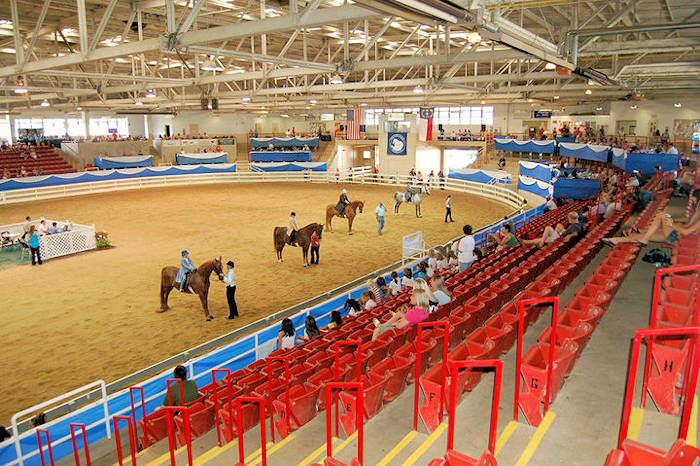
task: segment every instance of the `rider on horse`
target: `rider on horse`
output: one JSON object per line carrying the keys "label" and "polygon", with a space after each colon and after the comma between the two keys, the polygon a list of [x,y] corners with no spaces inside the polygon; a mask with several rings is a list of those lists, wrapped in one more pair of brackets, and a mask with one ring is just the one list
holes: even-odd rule
{"label": "rider on horse", "polygon": [[344,211],[347,205],[351,204],[347,195],[347,190],[343,189],[340,196],[339,200],[336,206],[336,208],[340,217],[344,217]]}
{"label": "rider on horse", "polygon": [[407,202],[407,203],[411,201],[413,193],[413,189],[411,184],[410,182],[407,186],[407,188],[405,194],[405,202]]}
{"label": "rider on horse", "polygon": [[[188,275],[193,272],[197,270],[197,268],[189,256],[189,252],[187,250],[183,250],[181,253],[182,258],[180,262],[180,267],[176,276],[176,283],[180,283],[180,292],[185,292],[187,287]],[[192,290],[189,291],[193,292]]]}
{"label": "rider on horse", "polygon": [[291,212],[289,220],[289,227],[290,231],[289,240],[289,244],[292,246],[297,246],[296,242],[296,238],[298,230],[299,229],[296,220],[296,216],[295,212]]}

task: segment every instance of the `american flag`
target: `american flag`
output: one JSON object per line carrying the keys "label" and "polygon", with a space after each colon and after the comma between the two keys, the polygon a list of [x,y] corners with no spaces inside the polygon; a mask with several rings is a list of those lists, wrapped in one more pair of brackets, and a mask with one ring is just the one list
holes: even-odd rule
{"label": "american flag", "polygon": [[349,140],[360,140],[360,118],[361,114],[359,108],[347,110],[347,116],[346,139]]}

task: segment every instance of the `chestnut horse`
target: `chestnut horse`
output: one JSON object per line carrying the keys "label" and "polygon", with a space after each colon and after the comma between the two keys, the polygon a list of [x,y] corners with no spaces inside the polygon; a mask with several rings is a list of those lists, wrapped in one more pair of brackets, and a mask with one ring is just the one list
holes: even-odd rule
{"label": "chestnut horse", "polygon": [[[348,220],[348,225],[349,229],[348,234],[352,234],[352,227],[353,221],[358,212],[362,214],[364,206],[364,201],[353,201],[348,205],[347,205],[344,211],[344,215]],[[325,227],[327,231],[333,231],[331,225],[332,219],[335,215],[340,217],[335,204],[328,204],[326,210],[326,223]]]}
{"label": "chestnut horse", "polygon": [[[302,228],[297,231],[296,240],[297,245],[302,248],[302,258],[304,267],[309,266],[308,256],[311,240],[311,236],[314,230],[317,234],[320,241],[323,228],[321,224],[316,223],[312,223]],[[287,233],[288,227],[274,227],[273,235],[273,239],[278,261],[282,263],[282,251],[285,245],[289,243],[289,236]]]}
{"label": "chestnut horse", "polygon": [[[223,280],[222,262],[221,257],[203,263],[193,272],[188,275],[186,293],[190,293],[190,289],[199,296],[204,312],[207,321],[213,320],[213,316],[209,313],[208,304],[208,293],[210,285],[210,276],[212,272],[215,272],[219,280]],[[160,295],[161,307],[159,312],[164,312],[170,309],[168,305],[168,297],[170,293],[174,288],[179,290],[179,284],[175,280],[179,267],[167,266],[161,270],[161,284]]]}

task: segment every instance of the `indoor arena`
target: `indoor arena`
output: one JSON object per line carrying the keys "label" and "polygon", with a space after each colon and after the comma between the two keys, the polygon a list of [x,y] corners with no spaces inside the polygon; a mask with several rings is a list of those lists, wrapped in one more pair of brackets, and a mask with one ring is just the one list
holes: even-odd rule
{"label": "indoor arena", "polygon": [[0,301],[3,380],[0,395],[0,466],[255,466],[695,466],[700,464],[698,382],[700,375],[700,179],[697,168],[700,151],[700,7],[693,0],[303,0],[6,0],[0,4]]}

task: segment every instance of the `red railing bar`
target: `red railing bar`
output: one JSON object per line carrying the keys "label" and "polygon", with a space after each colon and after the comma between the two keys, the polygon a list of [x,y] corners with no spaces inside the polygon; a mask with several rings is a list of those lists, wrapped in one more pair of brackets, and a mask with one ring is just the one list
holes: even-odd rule
{"label": "red railing bar", "polygon": [[129,438],[129,443],[132,466],[136,466],[136,448],[134,442],[134,430],[131,418],[130,416],[113,416],[113,421],[115,436],[116,449],[119,466],[123,466],[123,458],[119,427],[119,421],[124,421],[127,423]]}
{"label": "red railing bar", "polygon": [[[139,444],[138,439],[138,426],[136,418],[136,408],[135,403],[134,392],[136,391],[140,392],[141,403],[142,419],[146,418],[145,396],[143,387],[130,387],[129,389],[131,412],[130,414],[132,419],[134,435],[134,441],[137,448]],[[147,437],[147,424],[148,423],[144,422],[143,427],[143,433],[144,437]]]}
{"label": "red railing bar", "polygon": [[172,398],[172,394],[170,388],[172,384],[177,383],[179,387],[180,401],[180,406],[184,406],[185,402],[184,401],[184,389],[182,379],[169,379],[166,381],[166,385],[168,400],[168,405],[173,406]]}
{"label": "red railing bar", "polygon": [[230,378],[231,371],[228,369],[214,369],[211,371],[212,379],[212,384],[214,388],[215,419],[217,438],[217,443],[220,448],[222,445],[222,441],[220,417],[219,397],[218,382],[216,376],[218,374],[225,374],[223,379],[227,385],[228,389],[228,397],[229,403],[233,403],[232,396],[233,390],[232,385],[232,381]]}
{"label": "red railing bar", "polygon": [[[335,343],[333,347],[334,351],[334,381],[339,382],[339,352],[341,347],[348,346],[353,346],[357,348],[356,359],[356,381],[361,383],[362,371],[362,342],[358,340],[350,340],[346,341],[340,341]],[[336,436],[339,436],[339,404],[336,399],[334,402],[335,406],[335,426]],[[325,409],[329,409],[331,405],[327,405]]]}
{"label": "red railing bar", "polygon": [[236,405],[237,417],[236,421],[237,425],[238,445],[239,461],[236,466],[245,466],[245,454],[243,432],[242,407],[243,403],[256,403],[259,405],[261,445],[261,450],[262,466],[267,466],[266,435],[265,420],[265,400],[260,397],[244,397],[236,398]]}
{"label": "red railing bar", "polygon": [[688,400],[692,398],[697,383],[698,375],[700,371],[700,327],[688,327],[684,328],[650,328],[637,330],[634,337],[626,388],[622,418],[618,442],[618,448],[622,448],[624,441],[627,439],[636,379],[642,339],[646,338],[651,339],[664,336],[673,337],[694,336],[695,343],[694,348],[695,352],[692,363],[691,378],[686,381],[686,392],[679,431],[679,438],[685,438],[687,434],[691,411],[688,407]]}
{"label": "red railing bar", "polygon": [[447,367],[447,362],[449,351],[449,322],[445,321],[436,321],[434,322],[425,322],[417,324],[416,357],[415,386],[414,391],[413,429],[417,431],[418,427],[419,398],[420,392],[419,382],[421,374],[422,352],[422,343],[423,329],[430,328],[439,328],[442,330],[443,344],[443,353],[441,369],[441,391],[440,389],[439,418],[441,424],[443,420],[444,402],[444,394],[448,370]]}
{"label": "red railing bar", "polygon": [[[679,266],[657,269],[655,275],[651,310],[649,328],[656,328],[657,322],[657,315],[660,298],[661,285],[663,276],[692,272],[700,272],[700,264],[695,265]],[[653,344],[653,338],[647,339],[647,351],[645,357],[644,370],[642,382],[641,405],[642,409],[646,407],[647,399],[648,377],[650,372]],[[700,288],[699,294],[696,298],[696,307],[692,322],[692,326],[697,326],[700,313]],[[688,368],[686,368],[686,378],[688,374]]]}
{"label": "red railing bar", "polygon": [[[280,361],[284,363],[285,383],[285,407],[287,415],[285,417],[287,432],[290,432],[290,417],[291,413],[290,392],[290,380],[289,357],[280,356],[276,357],[271,357],[267,358],[268,384],[268,396],[270,415],[271,440],[275,443],[274,413],[273,415],[272,383],[272,361]],[[262,419],[260,424],[264,425],[264,421]]]}
{"label": "red railing bar", "polygon": [[331,413],[328,409],[329,403],[331,403],[334,395],[334,391],[345,390],[356,390],[356,426],[358,433],[357,447],[358,451],[358,460],[360,465],[363,466],[364,448],[364,389],[362,384],[358,382],[333,382],[326,385],[326,448],[327,458],[332,458],[333,453],[332,434],[332,417]]}
{"label": "red railing bar", "polygon": [[81,423],[70,423],[70,431],[73,449],[74,453],[75,465],[80,466],[80,459],[77,446],[76,434],[75,433],[75,428],[80,428],[82,433],[83,441],[83,448],[85,452],[86,466],[91,466],[91,462],[88,443],[86,428],[85,424]]}
{"label": "red railing bar", "polygon": [[518,422],[519,414],[520,380],[520,371],[522,363],[522,350],[524,335],[524,324],[525,310],[526,306],[531,306],[539,304],[552,304],[553,308],[551,326],[550,343],[546,373],[545,400],[544,415],[548,412],[549,408],[552,380],[552,370],[554,362],[554,358],[556,341],[557,319],[559,308],[559,296],[547,297],[526,299],[518,301],[519,314],[517,344],[514,404],[514,420]]}
{"label": "red railing bar", "polygon": [[37,429],[36,434],[37,435],[38,449],[41,461],[42,466],[45,466],[45,462],[44,455],[43,451],[42,438],[41,434],[43,433],[46,439],[48,454],[49,452],[49,457],[50,465],[54,466],[54,460],[51,443],[49,431],[45,429]]}

